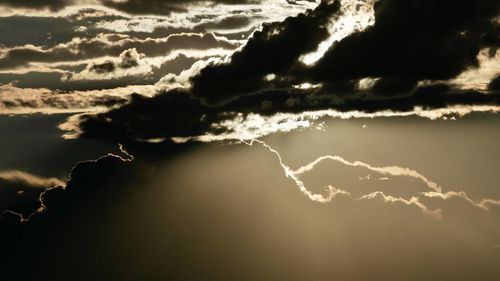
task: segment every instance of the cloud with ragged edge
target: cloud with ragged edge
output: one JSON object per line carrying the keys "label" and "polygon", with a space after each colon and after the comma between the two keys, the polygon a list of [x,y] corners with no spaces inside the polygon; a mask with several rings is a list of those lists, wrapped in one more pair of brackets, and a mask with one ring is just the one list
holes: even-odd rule
{"label": "cloud with ragged edge", "polygon": [[[277,157],[278,161],[284,172],[286,177],[292,179],[301,192],[314,202],[322,203],[326,203],[330,202],[338,196],[346,196],[358,200],[371,200],[380,198],[387,203],[398,203],[420,208],[424,214],[438,218],[442,218],[442,209],[432,209],[422,203],[420,197],[435,198],[446,200],[459,198],[474,206],[484,210],[489,210],[490,207],[500,207],[500,200],[486,198],[475,201],[469,197],[465,191],[443,191],[443,188],[423,175],[416,171],[408,168],[397,166],[392,166],[378,167],[359,161],[349,161],[338,155],[324,155],[305,165],[293,170],[284,163],[279,152],[261,140],[255,140],[247,141],[241,140],[242,143],[249,146],[254,146],[256,142],[267,149]],[[386,194],[381,191],[376,191],[353,198],[350,192],[331,185],[326,186],[326,195],[311,192],[300,178],[301,175],[311,171],[320,163],[327,160],[338,162],[346,166],[361,167],[381,175],[387,175],[405,177],[411,178],[422,182],[431,191],[422,192],[409,198],[397,197]]]}
{"label": "cloud with ragged edge", "polygon": [[[396,112],[412,112],[421,109],[430,111],[443,108],[467,108],[471,110],[482,107],[496,112],[499,104],[499,92],[493,87],[487,86],[463,88],[464,78],[458,75],[475,69],[490,68],[476,75],[492,79],[486,83],[494,84],[495,62],[498,58],[495,41],[490,38],[495,31],[498,3],[494,1],[468,1],[435,3],[431,1],[418,0],[402,3],[387,0],[376,2],[374,8],[375,22],[364,30],[356,31],[333,44],[315,64],[307,65],[300,62],[301,57],[315,51],[319,45],[331,36],[326,28],[331,18],[345,17],[346,10],[353,13],[364,11],[342,9],[339,2],[324,1],[314,9],[279,22],[265,24],[253,34],[246,44],[225,61],[213,61],[191,75],[189,89],[167,91],[155,97],[132,99],[129,104],[113,111],[94,116],[85,116],[80,120],[82,136],[117,137],[138,140],[178,137],[196,137],[207,134],[214,135],[227,133],[224,127],[214,126],[254,113],[267,116],[286,113],[300,113],[306,111],[336,110],[340,112],[358,111],[372,113],[389,111]],[[174,125],[167,126],[163,122],[155,128],[155,120],[190,120],[180,129]],[[179,99],[184,100],[181,110],[167,111],[160,110],[175,105]],[[148,120],[148,126],[140,127],[134,120]],[[450,44],[461,46],[452,52],[445,51]],[[426,40],[422,34],[427,34],[436,40]],[[388,45],[377,54],[377,46]],[[419,8],[418,13],[413,12],[415,7]],[[153,108],[158,108],[159,112],[154,112]],[[466,13],[472,10],[476,13]]]}
{"label": "cloud with ragged edge", "polygon": [[28,45],[5,50],[3,55],[0,59],[0,69],[20,68],[30,63],[43,62],[56,62],[75,61],[102,57],[107,55],[114,56],[118,56],[125,50],[134,48],[138,51],[152,57],[163,55],[167,55],[172,51],[178,49],[188,49],[201,50],[213,48],[233,49],[238,46],[236,42],[232,42],[223,38],[217,38],[212,34],[202,34],[185,33],[181,34],[175,34],[165,38],[157,39],[145,39],[131,38],[125,35],[113,34],[102,34],[95,38],[90,39],[74,37],[71,42],[57,45],[51,48],[42,48],[32,45]]}
{"label": "cloud with ragged edge", "polygon": [[54,177],[41,177],[24,171],[14,170],[7,170],[5,171],[0,171],[0,213],[11,212],[27,217],[40,209],[42,205],[39,199],[40,195],[47,189],[55,187],[65,187],[65,181]]}

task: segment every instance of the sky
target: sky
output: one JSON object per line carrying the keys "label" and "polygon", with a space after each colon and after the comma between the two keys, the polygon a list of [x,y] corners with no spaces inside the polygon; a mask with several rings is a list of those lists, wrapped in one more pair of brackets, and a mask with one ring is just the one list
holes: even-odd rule
{"label": "sky", "polygon": [[500,280],[500,241],[500,3],[493,0],[167,0],[0,0],[0,205],[0,280],[433,280]]}

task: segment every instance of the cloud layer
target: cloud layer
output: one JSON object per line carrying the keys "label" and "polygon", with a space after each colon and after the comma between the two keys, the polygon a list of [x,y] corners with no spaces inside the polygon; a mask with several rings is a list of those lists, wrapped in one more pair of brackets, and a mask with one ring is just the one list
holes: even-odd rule
{"label": "cloud layer", "polygon": [[[451,106],[495,106],[499,104],[499,93],[492,85],[488,88],[464,87],[451,79],[473,68],[489,67],[487,61],[497,59],[496,43],[488,38],[497,31],[495,19],[498,9],[497,1],[461,1],[454,3],[417,0],[403,3],[387,0],[376,2],[374,8],[375,24],[353,33],[333,44],[315,64],[305,65],[299,60],[302,56],[316,50],[319,44],[330,36],[326,26],[332,18],[348,17],[346,10],[355,13],[369,13],[365,6],[359,6],[357,10],[342,9],[339,2],[324,1],[314,9],[279,22],[265,24],[250,37],[248,42],[227,60],[210,62],[198,71],[193,71],[190,77],[190,87],[186,90],[174,90],[149,99],[135,99],[127,106],[101,115],[86,117],[81,124],[85,136],[98,136],[107,131],[128,139],[141,139],[195,136],[213,129],[212,123],[223,122],[241,114],[257,113],[266,115],[283,112],[296,112],[327,109],[373,112],[388,110],[400,112],[413,111],[417,107],[426,109],[445,108]],[[125,125],[131,122],[126,116],[132,116],[136,119],[149,120],[147,129]],[[171,123],[159,121],[158,128],[154,127],[155,120],[177,120],[189,120],[188,125],[178,128]],[[153,114],[153,108],[165,108],[181,103],[185,109],[166,112],[162,111]],[[177,100],[189,101],[184,104]]]}

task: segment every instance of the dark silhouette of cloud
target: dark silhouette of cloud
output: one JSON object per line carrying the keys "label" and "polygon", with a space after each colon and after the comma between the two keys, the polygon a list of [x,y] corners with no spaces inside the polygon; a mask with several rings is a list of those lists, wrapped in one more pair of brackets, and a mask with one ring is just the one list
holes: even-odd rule
{"label": "dark silhouette of cloud", "polygon": [[[213,121],[217,120],[214,114],[214,110],[202,105],[199,99],[193,98],[184,92],[175,90],[173,91],[159,95],[151,99],[137,94],[132,96],[130,103],[121,107],[114,111],[93,117],[88,117],[81,125],[86,137],[101,137],[104,135],[116,140],[144,140],[172,136],[186,137],[205,132]],[[134,130],[139,127],[142,129]]]}
{"label": "dark silhouette of cloud", "polygon": [[384,77],[376,81],[372,89],[372,92],[377,95],[383,96],[385,95],[390,96],[403,95],[412,92],[417,86],[418,80],[410,78],[398,77]]}
{"label": "dark silhouette of cloud", "polygon": [[103,5],[114,8],[121,11],[132,14],[143,14],[164,15],[169,14],[172,12],[177,12],[186,11],[187,9],[186,5],[196,3],[204,2],[208,2],[211,4],[235,4],[258,3],[258,0],[211,0],[207,1],[197,0],[172,0],[168,1],[158,0],[130,0],[122,1],[102,0]]}
{"label": "dark silhouette of cloud", "polygon": [[[192,4],[207,2],[211,4],[239,4],[258,3],[258,0],[211,0],[207,1],[199,0],[171,0],[167,1],[159,0],[127,0],[123,1],[101,0],[99,4],[131,14],[150,15],[167,15],[173,12],[187,11],[187,5]],[[57,11],[67,7],[65,6],[80,4],[78,1],[72,0],[24,0],[20,1],[12,0],[1,0],[0,5],[16,8],[41,9],[48,9],[52,11]]]}
{"label": "dark silhouette of cloud", "polygon": [[[335,5],[324,2],[313,11],[293,18],[289,18],[283,22],[265,25],[262,31],[255,34],[240,52],[234,54],[230,63],[210,66],[206,67],[199,75],[193,78],[193,90],[194,94],[208,100],[218,100],[274,85],[261,80],[264,75],[272,73],[285,78],[287,82],[299,84],[304,82],[323,83],[327,94],[336,94],[338,86],[368,77],[381,78],[372,93],[385,95],[398,94],[411,94],[419,80],[444,80],[452,78],[469,68],[478,66],[477,55],[482,48],[494,47],[498,44],[489,37],[498,38],[498,27],[494,20],[499,11],[498,1],[438,1],[420,0],[402,1],[382,0],[375,3],[375,25],[363,31],[355,33],[334,44],[326,54],[312,67],[301,65],[297,62],[300,55],[313,50],[326,35],[326,30],[322,28],[322,23],[336,12]],[[259,57],[259,64],[253,63]],[[269,36],[273,32],[278,33],[274,36]]]}
{"label": "dark silhouette of cloud", "polygon": [[[22,224],[14,213],[4,213],[0,219],[0,267],[3,277],[9,280],[85,280],[103,278],[110,280],[147,280],[151,278],[182,280],[233,280],[243,276],[251,280],[308,280],[313,279],[366,280],[367,276],[390,280],[400,280],[412,275],[411,280],[429,280],[437,275],[443,280],[468,280],[472,278],[495,281],[500,273],[496,265],[497,249],[493,248],[499,228],[495,220],[498,214],[475,209],[459,198],[447,200],[433,199],[445,206],[450,218],[445,221],[436,221],[422,214],[418,208],[395,203],[387,204],[380,200],[354,201],[340,198],[333,204],[312,204],[299,192],[290,186],[290,180],[283,175],[276,160],[266,150],[223,146],[230,153],[221,155],[221,147],[212,146],[213,151],[199,151],[199,144],[174,145],[162,143],[150,151],[163,156],[164,167],[153,161],[146,163],[137,157],[132,162],[110,154],[95,161],[81,162],[74,167],[66,187],[49,190],[41,196],[45,211],[36,213]],[[346,263],[332,269],[331,260]],[[252,166],[259,162],[250,172],[245,171],[245,164]],[[236,153],[238,158],[227,157]],[[189,154],[197,155],[192,159]]]}
{"label": "dark silhouette of cloud", "polygon": [[[234,280],[238,278],[253,280],[329,280],[331,276],[346,280],[363,280],[378,273],[385,280],[471,279],[498,280],[496,238],[474,233],[478,215],[474,211],[464,220],[457,214],[449,224],[442,225],[397,207],[381,212],[363,209],[360,202],[313,208],[310,202],[303,203],[301,195],[275,177],[280,167],[261,165],[262,161],[216,165],[224,161],[220,151],[189,160],[189,172],[176,174],[179,162],[168,166],[175,181],[167,182],[159,164],[197,147],[199,143],[175,144],[168,138],[227,133],[213,124],[253,113],[264,115],[322,109],[373,112],[384,110],[409,111],[415,107],[440,108],[455,105],[500,105],[499,78],[494,78],[486,92],[456,89],[445,81],[478,64],[476,57],[481,48],[496,47],[494,19],[498,14],[498,1],[479,1],[381,0],[376,3],[376,26],[351,35],[334,45],[317,64],[309,67],[299,63],[300,56],[313,50],[328,36],[327,21],[339,11],[339,3],[324,1],[315,9],[277,23],[264,24],[227,63],[210,64],[192,79],[192,88],[170,90],[149,98],[134,93],[128,103],[107,112],[81,117],[82,136],[123,142],[135,157],[110,155],[76,164],[64,188],[43,189],[61,184],[60,180],[43,178],[20,172],[0,174],[0,207],[12,210],[1,214],[0,222],[0,275],[7,280]],[[100,75],[136,68],[141,62],[141,55],[158,56],[179,48],[236,48],[237,44],[211,35],[178,34],[165,41],[114,34],[106,36],[106,40],[83,39],[71,46],[42,48],[30,46],[9,48],[0,59],[0,68],[22,67],[32,62],[55,62],[113,56],[109,61],[89,63],[85,69]],[[104,5],[129,13],[161,15],[183,10],[190,3],[202,3],[196,0],[153,1],[131,0],[118,2],[105,0]],[[41,104],[71,108],[73,104],[81,104],[84,97],[71,95],[63,101],[57,98],[66,93],[57,93],[44,100],[25,101],[18,98],[1,100],[4,107],[37,107]],[[39,87],[50,82],[59,90],[62,73],[29,72],[32,80],[18,80],[18,86]],[[112,87],[138,81],[136,77],[125,77],[120,80],[71,82],[66,90]],[[4,6],[57,10],[70,2],[1,1]],[[177,62],[156,67],[150,77],[158,78],[165,73],[177,73],[192,63],[192,58],[180,55]],[[284,189],[273,189],[278,198],[271,200],[261,195],[271,189],[253,182],[262,174]],[[210,25],[217,28],[246,26],[249,22],[242,17]],[[88,103],[115,106],[128,99],[101,97]],[[361,78],[378,78],[371,89],[359,90],[356,86]],[[198,182],[191,191],[184,181],[195,177]],[[268,173],[250,175],[244,168],[261,169]],[[205,188],[203,179],[216,182],[214,190]],[[245,0],[223,0],[210,3],[250,3]],[[212,165],[217,166],[203,177],[197,172]],[[303,82],[322,84],[318,88],[299,87]],[[7,83],[16,79],[16,74],[4,74]],[[497,224],[485,219],[484,223],[497,231]],[[424,235],[414,229],[424,229],[430,238],[420,240]],[[163,140],[162,144],[145,144],[141,142]],[[452,230],[461,234],[450,240],[449,235]],[[28,221],[19,222],[28,213],[32,213]],[[156,186],[147,184],[156,175]],[[249,189],[233,189],[246,183]],[[347,247],[338,241],[353,242]],[[158,193],[176,188],[175,192]],[[321,253],[320,258],[309,253]]]}
{"label": "dark silhouette of cloud", "polygon": [[488,86],[491,91],[500,91],[500,75],[497,75],[490,83]]}
{"label": "dark silhouette of cloud", "polygon": [[106,73],[113,72],[116,68],[115,64],[111,61],[105,61],[107,62],[96,64],[92,64],[89,69],[89,71],[101,74],[104,73]]}
{"label": "dark silhouette of cloud", "polygon": [[251,23],[250,18],[244,15],[233,15],[222,19],[218,21],[210,22],[204,24],[200,24],[199,26],[200,28],[211,29],[220,29],[218,30],[234,29],[243,28],[249,26]]}
{"label": "dark silhouette of cloud", "polygon": [[45,178],[22,171],[16,170],[8,170],[6,171],[0,171],[0,213],[9,210],[19,213],[26,217],[37,210],[40,206],[39,197],[42,192],[46,189],[58,186],[64,186],[64,182],[62,180],[55,178]]}
{"label": "dark silhouette of cloud", "polygon": [[375,2],[375,25],[362,32],[356,33],[342,40],[329,50],[321,60],[309,71],[307,76],[317,82],[344,79],[358,79],[366,77],[395,77],[405,79],[447,79],[455,77],[468,67],[473,67],[478,65],[476,57],[482,47],[486,47],[484,39],[495,26],[494,18],[498,16],[500,5],[498,1],[491,0],[481,1],[467,0],[451,1],[412,0],[408,1],[383,0]]}
{"label": "dark silhouette of cloud", "polygon": [[3,5],[16,8],[20,8],[41,9],[49,9],[53,11],[56,11],[61,9],[68,5],[72,4],[75,1],[71,0],[24,0],[20,1],[12,0],[1,0],[0,5]]}
{"label": "dark silhouette of cloud", "polygon": [[329,35],[325,25],[330,17],[339,11],[340,6],[337,0],[333,4],[321,3],[316,9],[294,17],[290,17],[281,22],[264,24],[261,31],[256,31],[242,50],[232,55],[230,63],[210,66],[203,69],[199,75],[193,77],[193,94],[208,100],[217,100],[222,99],[243,93],[251,92],[265,87],[264,75],[284,73],[296,63],[300,55],[314,50],[320,42]]}
{"label": "dark silhouette of cloud", "polygon": [[340,111],[355,111],[374,112],[388,110],[404,112],[413,110],[416,105],[426,110],[458,105],[500,105],[500,93],[494,92],[489,94],[473,91],[459,91],[450,89],[447,85],[439,84],[430,86],[423,86],[416,89],[412,95],[398,96],[387,96],[376,98],[356,97],[346,97],[340,102],[321,95],[314,98],[314,92],[301,90],[274,90],[264,91],[255,95],[241,97],[223,105],[215,106],[207,105],[197,98],[191,96],[188,92],[175,90],[163,93],[151,98],[138,95],[134,95],[128,104],[104,113],[93,115],[83,116],[79,125],[82,131],[82,137],[103,138],[119,141],[141,141],[162,138],[199,136],[208,133],[214,134],[229,133],[222,128],[214,128],[212,124],[232,119],[239,113],[245,114],[258,113],[264,115],[269,115],[279,112],[298,113],[305,111],[327,109],[334,109]]}
{"label": "dark silhouette of cloud", "polygon": [[126,69],[135,67],[139,65],[139,60],[142,58],[143,54],[139,54],[136,49],[129,49],[120,54],[118,63],[114,63],[114,62],[109,60],[103,63],[93,64],[89,66],[89,71],[99,73],[107,73],[115,71],[116,68]]}
{"label": "dark silhouette of cloud", "polygon": [[[382,110],[407,111],[412,110],[417,106],[428,109],[459,105],[499,105],[499,94],[492,86],[488,94],[472,90],[456,89],[440,80],[451,78],[477,63],[476,57],[481,47],[487,47],[482,39],[492,28],[492,19],[496,14],[498,5],[497,1],[478,1],[438,2],[419,0],[402,2],[389,0],[383,0],[376,3],[376,25],[364,31],[353,34],[335,44],[316,65],[309,68],[297,62],[300,56],[315,49],[318,43],[328,36],[324,23],[339,10],[338,2],[333,3],[323,2],[315,9],[277,23],[264,24],[261,31],[256,31],[243,48],[232,56],[230,62],[209,65],[192,78],[192,89],[185,91],[174,91],[151,98],[135,98],[125,107],[95,116],[87,116],[81,124],[85,136],[122,137],[126,139],[142,139],[197,135],[213,130],[212,123],[232,118],[236,112],[246,113],[272,114],[278,112],[300,112],[305,110],[334,109],[342,111],[357,110],[371,112]],[[368,77],[378,78],[373,87],[363,91],[356,89],[359,79]],[[290,86],[304,82],[317,82],[323,85],[316,89],[295,89]],[[432,83],[418,84],[428,78]],[[275,75],[274,79],[265,79],[270,74]]]}

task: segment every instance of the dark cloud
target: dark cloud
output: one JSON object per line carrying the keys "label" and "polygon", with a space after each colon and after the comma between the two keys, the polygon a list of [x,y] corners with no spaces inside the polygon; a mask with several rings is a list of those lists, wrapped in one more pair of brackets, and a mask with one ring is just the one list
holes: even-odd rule
{"label": "dark cloud", "polygon": [[306,70],[306,76],[315,81],[333,81],[341,79],[357,79],[367,77],[396,77],[404,79],[447,79],[455,77],[467,68],[477,66],[478,62],[476,57],[483,45],[484,39],[495,25],[494,18],[498,16],[500,5],[498,1],[491,0],[481,1],[468,0],[452,1],[410,0],[411,1],[383,0],[375,3],[375,25],[362,32],[356,33],[336,43],[311,70]]}
{"label": "dark cloud", "polygon": [[[129,197],[132,185],[128,183],[137,183],[150,175],[149,168],[138,163],[129,164],[116,156],[105,156],[96,161],[88,161],[77,164],[72,171],[66,189],[59,188],[50,190],[42,194],[41,199],[45,208],[43,212],[34,214],[27,223],[19,223],[19,217],[14,213],[4,212],[0,219],[0,244],[4,254],[0,259],[0,268],[2,272],[2,277],[11,280],[37,279],[41,280],[60,279],[84,280],[91,276],[79,277],[74,275],[81,262],[94,264],[91,275],[102,277],[106,276],[123,280],[120,276],[121,269],[109,267],[114,259],[106,255],[90,261],[90,252],[72,252],[78,249],[88,249],[97,250],[101,247],[96,243],[102,238],[104,233],[99,230],[103,227],[109,230],[106,226],[110,221],[106,218],[113,210],[113,197],[125,195]],[[68,260],[68,254],[72,256],[71,261],[67,263],[64,270],[58,271],[55,265]],[[37,266],[39,264],[38,257],[48,262],[42,267]],[[50,240],[43,243],[38,243],[46,239]],[[57,235],[59,231],[65,235]]]}
{"label": "dark cloud", "polygon": [[[195,134],[201,134],[209,129],[210,124],[215,120],[214,110],[202,105],[199,99],[193,98],[184,92],[175,90],[173,91],[159,95],[152,99],[138,95],[133,95],[130,103],[108,113],[88,118],[81,124],[85,137],[100,137],[105,136],[115,140],[143,140],[173,136],[186,137]],[[134,128],[142,128],[137,130]]]}
{"label": "dark cloud", "polygon": [[71,0],[21,0],[23,1],[15,0],[0,0],[0,5],[4,5],[10,7],[19,8],[42,9],[49,9],[53,11],[59,10],[63,8],[68,5],[72,4],[75,1]]}
{"label": "dark cloud", "polygon": [[437,221],[423,215],[418,208],[395,203],[387,204],[378,199],[357,201],[338,197],[333,204],[313,204],[294,188],[280,169],[276,159],[264,149],[233,146],[205,145],[203,151],[198,144],[179,145],[163,144],[150,150],[163,156],[162,165],[137,158],[131,162],[115,156],[106,156],[97,160],[79,163],[73,169],[66,188],[47,191],[42,197],[45,210],[32,216],[29,221],[20,224],[18,216],[7,212],[0,220],[0,271],[6,280],[84,280],[104,278],[108,280],[233,280],[242,278],[250,280],[364,280],[378,278],[385,280],[431,280],[437,275],[442,280],[497,280],[500,273],[497,264],[498,251],[494,247],[499,229],[497,212],[476,210],[462,200],[434,200],[449,211],[446,220]]}
{"label": "dark cloud", "polygon": [[26,217],[37,210],[40,206],[39,197],[42,192],[46,189],[58,186],[62,186],[65,184],[60,179],[54,178],[45,178],[22,171],[16,170],[8,170],[6,171],[0,171],[0,213],[10,210],[21,214]]}
{"label": "dark cloud", "polygon": [[131,14],[145,14],[162,15],[169,14],[172,12],[177,12],[186,11],[189,9],[185,6],[189,4],[207,2],[211,4],[234,4],[257,3],[260,1],[256,0],[211,0],[207,1],[199,0],[172,0],[168,1],[158,0],[129,0],[123,1],[103,0],[102,3],[103,5],[117,9],[125,12]]}
{"label": "dark cloud", "polygon": [[[4,115],[0,116],[0,143],[2,157],[0,159],[0,170],[6,171],[10,171],[14,170],[28,172],[31,174],[43,179],[57,178],[65,181],[76,162],[88,159],[94,159],[109,152],[119,153],[116,143],[111,143],[99,140],[83,139],[75,139],[69,140],[61,138],[61,132],[58,126],[73,114],[29,114],[27,115],[16,115],[10,116]],[[38,184],[36,190],[52,186],[52,184]],[[27,189],[34,190],[25,184],[21,184]]]}
{"label": "dark cloud", "polygon": [[119,58],[120,60],[119,64],[117,65],[121,68],[126,69],[135,67],[139,65],[138,61],[140,60],[142,55],[137,52],[137,50],[133,49],[129,49],[121,54]]}
{"label": "dark cloud", "polygon": [[89,71],[101,74],[104,73],[106,73],[113,72],[116,68],[115,64],[111,61],[105,61],[107,62],[96,64],[92,64],[89,69]]}
{"label": "dark cloud", "polygon": [[412,92],[417,86],[418,80],[414,78],[400,77],[384,77],[378,80],[377,80],[372,89],[372,92],[377,95],[384,96],[384,95],[388,96],[403,95]]}
{"label": "dark cloud", "polygon": [[[250,154],[238,155],[239,162],[228,161],[219,148],[200,157],[178,159],[179,154],[201,146],[195,143],[175,145],[167,138],[222,133],[213,123],[252,113],[268,114],[330,108],[342,111],[356,110],[370,112],[383,110],[408,111],[415,107],[440,108],[452,105],[499,105],[498,77],[491,82],[488,93],[456,89],[442,82],[430,81],[424,86],[419,81],[448,79],[477,64],[476,56],[480,48],[491,45],[491,19],[497,5],[490,1],[406,1],[382,0],[376,3],[377,23],[370,29],[350,36],[337,44],[312,69],[299,64],[298,57],[312,50],[329,35],[325,23],[340,10],[338,4],[323,3],[316,9],[278,23],[265,24],[227,64],[210,65],[192,79],[193,89],[168,91],[149,98],[134,93],[128,103],[108,112],[81,117],[82,137],[123,141],[136,157],[134,161],[113,155],[79,163],[73,169],[65,189],[55,188],[43,193],[39,202],[40,190],[60,182],[22,174],[0,176],[0,205],[25,215],[43,204],[44,211],[35,214],[22,224],[14,212],[3,213],[0,219],[0,272],[6,280],[327,280],[365,280],[373,277],[383,280],[428,280],[434,278],[446,280],[495,280],[499,279],[497,243],[498,220],[472,212],[464,219],[458,214],[444,224],[436,223],[416,212],[394,206],[385,209],[363,208],[363,203],[312,204],[291,186],[281,169],[272,154],[249,162]],[[208,34],[187,40],[184,35],[175,36],[169,44],[150,39],[126,39],[119,35],[110,35],[104,40],[82,40],[71,52],[68,47],[43,49],[24,47],[11,49],[0,60],[0,67],[9,68],[36,62],[50,62],[111,56],[116,59],[88,64],[86,69],[101,75],[136,67],[140,64],[139,52],[150,56],[163,55],[172,49],[221,46],[236,48],[235,44]],[[147,83],[165,73],[177,73],[194,62],[192,58],[181,56],[156,68],[146,77],[127,77],[120,80],[67,82],[70,88],[104,88],[133,83]],[[169,13],[195,0],[153,1],[129,0],[124,2],[105,1],[106,5],[131,13]],[[31,72],[22,76],[34,78],[30,81],[11,73],[0,77],[27,87],[40,87],[48,82],[60,89],[62,73]],[[57,92],[41,101],[55,107],[75,108],[83,100]],[[56,10],[64,3],[27,2],[19,4],[10,1],[0,3]],[[39,107],[39,101],[11,100],[1,102],[6,106]],[[360,91],[356,88],[359,78],[379,78],[371,89]],[[291,87],[304,82],[323,83],[320,88],[302,89]],[[103,97],[92,101],[110,106],[125,102],[118,97],[116,102]],[[146,145],[139,142],[166,137],[164,143]],[[240,19],[223,25],[236,26],[246,23]],[[158,167],[158,160],[166,163],[167,168]],[[276,74],[275,79],[265,79],[268,74]],[[485,232],[478,225],[489,226]]]}
{"label": "dark cloud", "polygon": [[404,112],[413,110],[417,106],[427,109],[440,108],[457,105],[500,105],[500,93],[494,92],[488,94],[472,91],[460,91],[443,84],[430,86],[425,86],[417,88],[412,95],[375,97],[364,96],[354,97],[346,97],[340,101],[319,95],[313,91],[299,90],[267,90],[255,95],[244,96],[219,106],[213,106],[207,105],[197,98],[191,96],[188,92],[175,90],[160,94],[151,98],[135,95],[128,104],[105,113],[83,117],[80,126],[84,137],[111,139],[115,141],[142,141],[150,139],[197,136],[209,133],[216,135],[222,133],[231,133],[224,129],[213,127],[212,124],[235,118],[237,112],[241,113],[245,116],[251,113],[258,113],[264,115],[269,115],[279,112],[298,113],[311,110],[332,109],[340,111],[353,111],[374,112],[388,110]]}
{"label": "dark cloud", "polygon": [[28,217],[28,216],[36,211],[40,208],[39,196],[43,191],[43,189],[40,189],[18,185],[18,184],[5,183],[0,178],[0,213],[4,214],[9,211],[14,212],[20,214],[24,217]]}
{"label": "dark cloud", "polygon": [[[152,15],[166,15],[175,12],[187,11],[187,5],[199,3],[222,4],[239,4],[258,3],[260,0],[211,0],[207,1],[201,0],[171,0],[167,1],[159,0],[127,0],[123,1],[105,0],[98,1],[103,5],[131,14]],[[78,4],[78,2],[74,0],[24,0],[20,1],[12,0],[0,0],[0,5],[16,8],[43,9],[48,9],[52,11],[57,11],[67,6]]]}
{"label": "dark cloud", "polygon": [[126,69],[136,67],[139,65],[139,61],[143,55],[138,53],[136,49],[129,49],[120,54],[118,63],[109,60],[103,63],[93,64],[89,66],[89,71],[99,73],[99,74],[113,72],[116,68]]}
{"label": "dark cloud", "polygon": [[330,17],[339,11],[339,2],[335,0],[333,4],[322,3],[316,9],[297,16],[287,18],[283,22],[264,24],[261,30],[255,32],[243,49],[232,56],[229,64],[209,66],[203,69],[200,74],[193,78],[193,94],[209,100],[215,100],[257,90],[265,86],[264,75],[284,72],[296,63],[300,55],[314,50],[320,42],[329,35],[325,25]]}
{"label": "dark cloud", "polygon": [[[337,89],[362,78],[371,77],[381,78],[376,84],[373,93],[382,95],[411,94],[419,80],[440,80],[453,78],[468,68],[478,66],[477,56],[481,48],[494,46],[494,42],[489,37],[498,38],[498,29],[493,19],[498,15],[499,7],[498,1],[431,1],[423,0],[401,1],[383,0],[375,3],[375,25],[361,32],[355,33],[337,43],[312,67],[301,65],[297,62],[300,55],[313,50],[327,34],[321,24],[337,10],[324,2],[313,11],[297,17],[288,19],[281,23],[265,25],[262,31],[255,34],[241,51],[233,55],[231,62],[227,64],[209,66],[193,79],[193,90],[194,94],[208,100],[226,99],[239,94],[246,93],[275,85],[262,81],[263,76],[270,73],[286,78],[287,83],[317,82],[323,83],[326,94],[338,94]],[[276,36],[269,36],[268,32],[277,32]],[[255,58],[259,58],[259,64],[255,64]]]}
{"label": "dark cloud", "polygon": [[218,21],[213,21],[199,26],[207,29],[217,29],[221,30],[230,29],[237,29],[247,27],[251,24],[250,18],[244,15],[234,15],[222,19]]}
{"label": "dark cloud", "polygon": [[488,86],[491,91],[500,91],[500,75],[497,75],[489,84]]}
{"label": "dark cloud", "polygon": [[[236,112],[270,114],[278,112],[295,112],[330,108],[342,111],[357,110],[372,112],[380,110],[409,111],[418,106],[425,108],[437,108],[455,105],[499,105],[498,92],[492,91],[488,94],[457,89],[440,82],[418,85],[422,79],[443,79],[453,77],[470,66],[476,64],[483,31],[491,29],[491,20],[495,13],[496,2],[459,1],[453,5],[447,2],[407,1],[403,3],[385,0],[377,3],[376,12],[377,22],[375,26],[364,31],[351,35],[335,45],[318,64],[309,69],[299,64],[298,59],[302,54],[312,51],[328,34],[324,25],[329,18],[339,11],[338,1],[331,5],[325,1],[314,10],[287,19],[280,23],[264,24],[261,30],[255,32],[246,45],[232,56],[230,63],[209,65],[192,79],[192,89],[184,93],[180,91],[165,93],[153,98],[135,98],[125,107],[85,119],[82,123],[84,136],[133,139],[163,138],[196,135],[213,130],[212,123],[232,118]],[[364,77],[378,77],[372,88],[365,90],[357,90],[357,82]],[[316,89],[295,89],[290,85],[304,82],[319,82],[323,85]],[[327,61],[330,68],[321,79],[316,75]],[[277,74],[274,79],[264,79],[268,74]],[[365,48],[371,55],[363,59]],[[375,41],[358,41],[365,37]],[[339,56],[338,61],[331,61],[333,56]]]}

